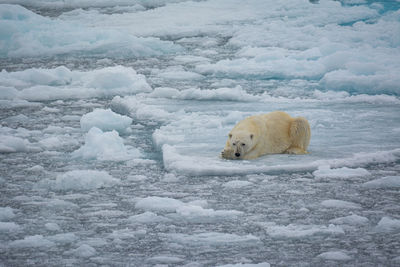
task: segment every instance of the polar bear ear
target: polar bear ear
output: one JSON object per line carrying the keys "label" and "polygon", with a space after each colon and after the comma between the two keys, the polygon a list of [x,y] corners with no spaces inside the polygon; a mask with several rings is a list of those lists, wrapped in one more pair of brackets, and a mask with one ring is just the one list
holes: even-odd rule
{"label": "polar bear ear", "polygon": [[232,134],[227,135],[230,137],[228,138],[232,138]]}
{"label": "polar bear ear", "polygon": [[250,134],[250,138],[251,140],[255,137],[254,136],[253,134]]}

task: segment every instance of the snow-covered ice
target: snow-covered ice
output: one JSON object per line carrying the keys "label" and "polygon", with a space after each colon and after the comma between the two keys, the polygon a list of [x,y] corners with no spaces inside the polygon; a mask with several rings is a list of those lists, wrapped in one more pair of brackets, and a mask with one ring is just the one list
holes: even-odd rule
{"label": "snow-covered ice", "polygon": [[[185,266],[392,266],[399,262],[399,246],[400,104],[400,2],[360,0],[299,0],[285,1],[195,0],[91,0],[0,0],[0,265],[11,266],[56,265]],[[282,109],[293,116],[304,116],[310,121],[312,136],[308,155],[267,155],[251,161],[232,161],[219,158],[229,132],[237,122],[249,115],[269,112]]]}

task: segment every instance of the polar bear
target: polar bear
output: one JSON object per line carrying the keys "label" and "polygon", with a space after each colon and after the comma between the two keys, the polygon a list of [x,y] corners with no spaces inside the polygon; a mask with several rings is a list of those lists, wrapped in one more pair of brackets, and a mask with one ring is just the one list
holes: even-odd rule
{"label": "polar bear", "polygon": [[256,115],[248,117],[238,123],[230,132],[224,149],[221,153],[221,157],[227,159],[254,159],[263,155],[268,154],[286,153],[293,154],[306,154],[308,145],[310,141],[311,133],[310,127],[308,121],[302,117],[293,118],[287,113],[280,111],[276,111],[266,114]]}

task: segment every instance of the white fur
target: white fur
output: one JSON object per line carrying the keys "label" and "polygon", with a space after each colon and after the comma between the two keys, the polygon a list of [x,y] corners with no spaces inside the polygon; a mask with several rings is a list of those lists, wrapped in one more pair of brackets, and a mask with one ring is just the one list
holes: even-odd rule
{"label": "white fur", "polygon": [[266,154],[288,153],[293,154],[307,154],[307,148],[310,142],[311,132],[309,124],[306,119],[301,117],[295,118],[290,117],[287,113],[280,111],[276,111],[266,114],[256,115],[248,117],[238,123],[230,132],[224,149],[221,153],[221,158],[232,159],[253,159]]}

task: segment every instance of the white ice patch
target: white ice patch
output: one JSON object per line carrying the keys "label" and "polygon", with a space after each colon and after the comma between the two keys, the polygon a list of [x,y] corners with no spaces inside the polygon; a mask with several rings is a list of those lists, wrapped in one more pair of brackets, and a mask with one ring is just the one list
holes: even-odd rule
{"label": "white ice patch", "polygon": [[319,166],[317,170],[313,172],[313,175],[317,178],[331,178],[348,179],[356,177],[362,177],[369,176],[370,174],[366,169],[360,168],[353,169],[345,167],[335,169],[331,169],[329,165],[325,165],[323,166]]}
{"label": "white ice patch", "polygon": [[97,159],[97,160],[114,161],[122,161],[137,158],[141,156],[141,152],[137,149],[133,147],[125,146],[123,140],[116,131],[104,132],[96,127],[92,127],[86,135],[85,140],[85,144],[80,148],[72,153],[72,158],[79,158],[88,160],[92,160]]}
{"label": "white ice patch", "polygon": [[0,72],[0,85],[8,86],[16,89],[7,93],[4,97],[15,99],[23,99],[32,101],[56,100],[61,99],[74,99],[98,97],[107,97],[119,94],[127,95],[142,92],[150,92],[151,88],[143,75],[137,73],[132,68],[120,66],[109,67],[101,69],[86,71],[70,70],[63,66],[52,69],[29,69],[21,71],[12,72],[8,72],[4,70]]}
{"label": "white ice patch", "polygon": [[92,127],[96,127],[104,131],[110,131],[115,130],[121,133],[127,133],[128,129],[132,123],[132,119],[126,116],[118,115],[120,114],[115,113],[109,109],[95,109],[95,110],[82,116],[80,122],[81,128],[85,131],[89,131]]}
{"label": "white ice patch", "polygon": [[[187,221],[193,223],[210,223],[225,220],[233,220],[243,215],[243,212],[232,210],[217,210],[204,208],[204,203],[200,202],[194,202],[186,203],[172,198],[152,197],[148,197],[143,199],[138,200],[134,208],[150,211],[168,213],[165,217],[178,221]],[[148,219],[157,221],[160,220],[164,220],[164,218],[159,216],[155,217],[153,213],[145,213],[136,217],[132,217],[128,220],[144,219],[145,221]]]}
{"label": "white ice patch", "polygon": [[22,227],[17,224],[13,222],[0,222],[0,234],[9,234],[21,231]]}
{"label": "white ice patch", "polygon": [[388,188],[399,188],[400,186],[400,176],[389,176],[373,180],[365,183],[364,182],[363,187],[371,189]]}
{"label": "white ice patch", "polygon": [[195,234],[191,235],[187,234],[162,234],[161,236],[167,239],[169,242],[176,243],[193,247],[202,246],[213,246],[211,247],[227,246],[231,245],[236,246],[256,246],[260,245],[260,239],[253,235],[240,235],[224,233],[214,232],[207,232],[205,233]]}
{"label": "white ice patch", "polygon": [[295,239],[300,239],[309,238],[315,236],[337,236],[344,235],[345,233],[342,227],[333,225],[326,226],[322,225],[302,225],[290,224],[286,226],[282,225],[278,225],[274,223],[258,223],[258,225],[262,227],[266,230],[267,234],[273,238],[280,239],[284,238]]}
{"label": "white ice patch", "polygon": [[4,135],[0,134],[0,153],[9,153],[22,152],[37,151],[33,145],[27,140],[19,137]]}
{"label": "white ice patch", "polygon": [[368,225],[369,221],[368,218],[354,214],[348,216],[336,218],[329,221],[330,223],[338,225],[346,224],[345,225],[359,226]]}
{"label": "white ice patch", "polygon": [[348,209],[361,209],[361,207],[359,204],[347,201],[331,199],[328,200],[325,200],[321,202],[321,205],[327,208]]}
{"label": "white ice patch", "polygon": [[26,236],[24,239],[18,240],[13,241],[9,243],[9,247],[14,248],[30,248],[43,249],[47,249],[55,246],[56,245],[54,242],[50,241],[42,236],[43,235],[35,235],[33,236]]}
{"label": "white ice patch", "polygon": [[253,183],[248,181],[236,180],[234,181],[230,181],[223,184],[223,187],[230,189],[238,189],[251,186]]}
{"label": "white ice patch", "polygon": [[133,224],[153,224],[170,222],[171,220],[163,216],[159,215],[156,214],[152,212],[146,211],[146,212],[136,215],[131,216],[127,219],[128,221],[129,222]]}
{"label": "white ice patch", "polygon": [[340,261],[348,261],[352,259],[352,258],[345,253],[340,251],[328,251],[330,252],[325,252],[318,255],[317,257],[325,260]]}
{"label": "white ice patch", "polygon": [[218,267],[270,267],[270,264],[265,262],[263,263],[254,264],[250,263],[244,263],[230,264],[222,265],[218,265]]}
{"label": "white ice patch", "polygon": [[12,208],[8,207],[0,207],[0,221],[6,221],[11,219],[15,217],[14,210]]}
{"label": "white ice patch", "polygon": [[73,170],[59,175],[55,180],[51,180],[47,179],[40,181],[38,185],[40,187],[48,188],[59,191],[71,191],[90,190],[104,187],[108,187],[113,186],[119,183],[121,180],[114,178],[105,171],[85,170]]}
{"label": "white ice patch", "polygon": [[16,58],[60,55],[73,54],[78,56],[82,54],[89,56],[116,57],[120,58],[129,57],[139,57],[159,55],[179,51],[180,47],[168,41],[162,41],[157,38],[139,38],[124,30],[118,29],[102,28],[85,26],[80,23],[63,21],[57,18],[50,18],[38,15],[21,6],[15,5],[0,5],[0,28],[4,29],[0,34],[2,41],[2,45],[0,49],[0,57],[3,58],[11,57]]}
{"label": "white ice patch", "polygon": [[378,223],[375,229],[378,232],[400,232],[400,221],[399,219],[395,219],[388,217],[383,217]]}
{"label": "white ice patch", "polygon": [[82,245],[75,249],[68,251],[67,254],[69,254],[82,258],[89,258],[96,255],[97,253],[96,249],[86,244],[82,244]]}

